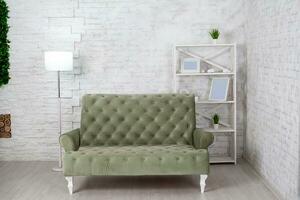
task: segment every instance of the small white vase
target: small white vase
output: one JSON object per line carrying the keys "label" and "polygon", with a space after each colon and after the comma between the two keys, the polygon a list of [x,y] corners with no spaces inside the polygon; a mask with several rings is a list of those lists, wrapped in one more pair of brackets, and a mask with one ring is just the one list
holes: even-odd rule
{"label": "small white vase", "polygon": [[217,44],[217,39],[213,39],[213,44]]}
{"label": "small white vase", "polygon": [[219,124],[213,124],[213,126],[215,130],[219,128]]}

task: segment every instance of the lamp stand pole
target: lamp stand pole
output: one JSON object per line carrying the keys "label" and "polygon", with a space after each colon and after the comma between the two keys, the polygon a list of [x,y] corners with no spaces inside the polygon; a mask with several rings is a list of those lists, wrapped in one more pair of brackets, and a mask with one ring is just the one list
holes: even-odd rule
{"label": "lamp stand pole", "polygon": [[[58,81],[57,79],[58,87],[58,112],[59,118],[58,116],[59,121],[58,119],[58,125],[59,131],[58,133],[60,137],[62,128],[61,121],[61,96],[60,79],[60,70],[59,72],[58,70],[57,75]],[[60,143],[59,144],[59,160],[58,167],[56,168],[51,169],[56,172],[61,172],[63,171],[62,166],[62,151]]]}

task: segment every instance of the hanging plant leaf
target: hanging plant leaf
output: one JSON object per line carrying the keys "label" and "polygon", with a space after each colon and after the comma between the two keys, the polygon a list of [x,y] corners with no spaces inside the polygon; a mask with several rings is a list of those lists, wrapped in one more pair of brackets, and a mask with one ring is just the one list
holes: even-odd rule
{"label": "hanging plant leaf", "polygon": [[9,69],[10,65],[9,60],[9,50],[10,46],[9,45],[10,41],[7,39],[7,35],[9,30],[8,21],[9,16],[8,15],[9,12],[8,7],[5,1],[4,0],[0,0],[0,87],[8,83],[10,78],[9,75]]}

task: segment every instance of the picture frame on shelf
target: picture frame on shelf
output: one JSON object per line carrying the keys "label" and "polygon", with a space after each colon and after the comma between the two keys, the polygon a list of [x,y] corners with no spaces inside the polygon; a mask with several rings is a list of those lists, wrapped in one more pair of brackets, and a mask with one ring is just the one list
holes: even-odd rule
{"label": "picture frame on shelf", "polygon": [[228,90],[230,78],[226,77],[221,77],[223,78],[212,78],[210,91],[209,96],[209,100],[212,101],[225,101],[227,100]]}
{"label": "picture frame on shelf", "polygon": [[183,58],[181,61],[181,67],[180,72],[183,73],[199,73],[201,68],[200,65],[200,59],[192,58]]}

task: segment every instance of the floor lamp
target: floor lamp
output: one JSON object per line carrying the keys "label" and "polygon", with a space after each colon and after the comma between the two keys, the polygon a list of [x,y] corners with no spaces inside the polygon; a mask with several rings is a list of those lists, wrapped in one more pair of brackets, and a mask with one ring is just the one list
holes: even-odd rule
{"label": "floor lamp", "polygon": [[[45,52],[45,66],[46,70],[51,71],[55,71],[57,72],[58,96],[58,127],[59,133],[58,131],[59,137],[61,134],[62,127],[61,122],[61,115],[62,117],[61,108],[61,101],[60,72],[63,71],[72,71],[73,69],[73,54],[72,52],[62,51],[49,51]],[[57,168],[53,168],[53,171],[62,171],[62,150],[60,144],[59,145],[59,164]]]}

